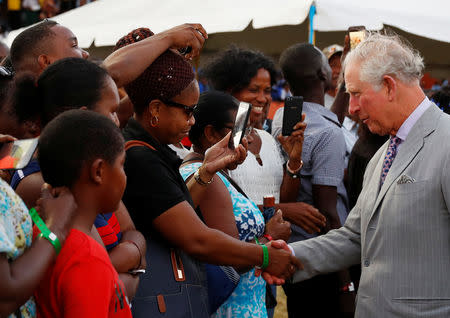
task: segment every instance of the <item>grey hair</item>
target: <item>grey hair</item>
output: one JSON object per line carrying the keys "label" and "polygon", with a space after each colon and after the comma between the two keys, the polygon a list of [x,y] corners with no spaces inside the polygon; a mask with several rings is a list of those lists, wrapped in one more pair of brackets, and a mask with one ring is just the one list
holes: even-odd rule
{"label": "grey hair", "polygon": [[418,51],[412,48],[411,45],[397,35],[387,35],[373,32],[353,50],[349,52],[344,62],[344,71],[348,64],[355,62],[361,62],[360,67],[360,80],[371,84],[377,90],[381,89],[382,80],[384,75],[389,75],[394,76],[402,82],[406,84],[412,84],[417,82],[421,78],[424,65],[423,59]]}

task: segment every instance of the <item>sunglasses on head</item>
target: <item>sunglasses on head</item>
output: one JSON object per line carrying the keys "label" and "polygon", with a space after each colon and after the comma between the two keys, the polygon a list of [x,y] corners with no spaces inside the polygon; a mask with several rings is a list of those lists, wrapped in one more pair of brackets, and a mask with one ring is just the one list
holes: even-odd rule
{"label": "sunglasses on head", "polygon": [[193,105],[194,106],[189,106],[171,101],[166,101],[168,102],[164,102],[167,106],[179,108],[184,109],[184,110],[186,114],[189,118],[193,115],[193,113],[197,106],[197,104]]}

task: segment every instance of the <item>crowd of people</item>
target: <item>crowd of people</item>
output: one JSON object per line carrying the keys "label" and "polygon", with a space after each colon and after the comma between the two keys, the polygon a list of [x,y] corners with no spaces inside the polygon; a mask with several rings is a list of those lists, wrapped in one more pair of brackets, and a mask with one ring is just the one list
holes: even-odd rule
{"label": "crowd of people", "polygon": [[95,1],[97,0],[2,0],[0,3],[0,34],[6,33],[10,31],[31,25],[45,19],[54,17],[54,16],[76,8]]}
{"label": "crowd of people", "polygon": [[[261,52],[231,46],[207,61],[201,72],[202,94],[190,61],[199,55],[208,35],[202,24],[184,24],[155,35],[149,28],[138,28],[118,39],[113,52],[100,63],[89,62],[89,54],[78,46],[76,36],[68,28],[48,19],[20,33],[5,54],[0,70],[0,141],[2,145],[18,139],[39,138],[38,149],[26,168],[0,171],[0,317],[272,317],[276,301],[276,285],[284,285],[289,317],[446,317],[450,315],[450,278],[447,269],[450,259],[450,148],[441,141],[450,136],[449,93],[446,87],[428,99],[419,85],[424,63],[419,54],[395,35],[371,34],[352,51],[348,41],[321,50],[311,44],[297,43],[282,52],[278,65]],[[303,114],[289,136],[282,135],[284,108],[279,108],[270,122],[266,118],[274,95],[281,100],[289,96],[303,96]],[[252,104],[245,136],[236,148],[229,145],[240,102]]]}

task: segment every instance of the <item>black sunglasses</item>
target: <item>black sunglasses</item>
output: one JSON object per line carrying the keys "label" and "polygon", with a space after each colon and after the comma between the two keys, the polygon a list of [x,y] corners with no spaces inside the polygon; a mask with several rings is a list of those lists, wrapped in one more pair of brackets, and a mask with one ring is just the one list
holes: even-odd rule
{"label": "black sunglasses", "polygon": [[184,109],[184,110],[186,114],[189,118],[193,115],[193,113],[197,107],[197,104],[193,105],[194,106],[189,106],[171,101],[166,101],[168,102],[163,102],[168,106]]}
{"label": "black sunglasses", "polygon": [[12,77],[14,76],[14,72],[10,69],[4,66],[0,66],[0,76],[5,77]]}

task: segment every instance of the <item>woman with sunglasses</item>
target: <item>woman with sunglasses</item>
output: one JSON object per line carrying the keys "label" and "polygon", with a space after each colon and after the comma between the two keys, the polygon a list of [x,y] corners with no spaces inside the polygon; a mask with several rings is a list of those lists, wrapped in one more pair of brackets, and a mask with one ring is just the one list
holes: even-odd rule
{"label": "woman with sunglasses", "polygon": [[[124,87],[134,106],[135,116],[130,119],[124,130],[125,139],[129,142],[125,167],[128,180],[123,199],[137,227],[146,236],[148,247],[147,259],[149,265],[142,277],[132,307],[134,317],[180,316],[185,317],[209,317],[206,282],[203,262],[236,266],[240,269],[263,265],[266,271],[275,273],[278,277],[288,277],[299,266],[288,252],[242,242],[220,231],[207,227],[195,209],[206,194],[208,187],[217,182],[216,172],[242,162],[246,155],[246,141],[234,150],[227,148],[230,133],[208,150],[202,163],[192,179],[186,184],[178,171],[181,161],[167,145],[177,143],[187,136],[195,120],[192,114],[199,98],[199,89],[191,66],[179,52],[167,49],[135,80]],[[126,45],[142,40],[130,32]],[[198,25],[198,35],[206,38],[206,32]]]}
{"label": "woman with sunglasses", "polygon": [[[256,204],[248,198],[230,177],[227,170],[223,169],[215,175],[215,182],[208,187],[204,196],[199,203],[199,207],[206,224],[240,240],[250,242],[257,239],[261,242],[266,242],[271,239],[279,239],[288,240],[290,233],[290,223],[284,221],[280,210],[266,225],[262,214]],[[197,107],[194,112],[196,120],[189,133],[189,137],[193,144],[193,152],[186,157],[180,171],[184,179],[189,182],[195,172],[202,164],[206,150],[226,136],[231,131],[239,104],[238,100],[226,93],[217,91],[209,91],[201,95]],[[255,277],[253,269],[241,275],[239,284],[227,300],[214,312],[214,317],[267,317],[265,302],[265,281],[260,277]]]}

